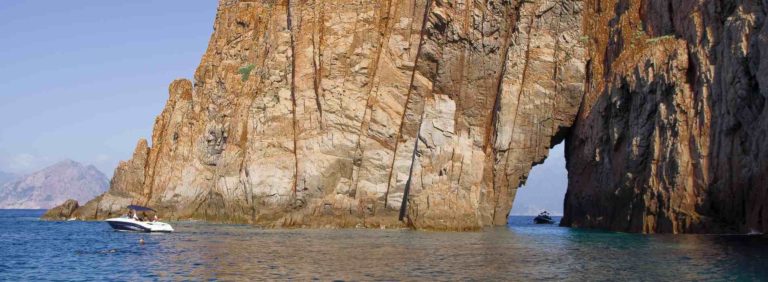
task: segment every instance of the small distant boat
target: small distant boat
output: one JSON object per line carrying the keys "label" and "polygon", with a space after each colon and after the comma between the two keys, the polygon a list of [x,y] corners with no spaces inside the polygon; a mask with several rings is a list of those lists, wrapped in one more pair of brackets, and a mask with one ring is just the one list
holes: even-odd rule
{"label": "small distant boat", "polygon": [[150,212],[156,212],[155,210],[146,207],[134,205],[129,205],[128,208],[133,215],[133,217],[125,216],[117,218],[112,218],[105,220],[113,229],[121,231],[153,232],[173,232],[174,230],[170,224],[157,221],[139,220],[136,214],[137,211]]}
{"label": "small distant boat", "polygon": [[534,223],[537,224],[554,224],[555,222],[551,217],[547,211],[544,211],[534,218]]}

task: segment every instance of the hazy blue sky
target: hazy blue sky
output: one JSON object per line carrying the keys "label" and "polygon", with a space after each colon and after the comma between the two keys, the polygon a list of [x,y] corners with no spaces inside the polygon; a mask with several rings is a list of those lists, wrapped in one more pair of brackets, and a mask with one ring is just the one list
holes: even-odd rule
{"label": "hazy blue sky", "polygon": [[[164,0],[160,1],[138,0],[112,1],[97,0],[37,1],[1,0],[0,5],[0,158],[0,170],[21,174],[33,171],[67,158],[96,166],[110,177],[119,160],[129,159],[138,138],[151,136],[151,127],[167,98],[167,87],[172,80],[180,77],[191,78],[207,46],[218,0]],[[534,168],[527,186],[519,190],[513,213],[531,213],[543,208],[557,212],[561,211],[566,181],[562,149],[559,145],[546,163]]]}
{"label": "hazy blue sky", "polygon": [[550,154],[543,164],[534,166],[525,185],[518,190],[511,214],[517,215],[524,214],[537,214],[543,210],[547,210],[554,215],[561,215],[563,210],[563,201],[567,186],[567,172],[565,168],[564,144],[562,143],[550,150]]}
{"label": "hazy blue sky", "polygon": [[0,170],[23,174],[66,158],[95,165],[109,176],[119,160],[129,158],[138,138],[150,136],[152,123],[167,99],[167,87],[172,80],[179,77],[191,78],[207,45],[216,11],[217,0],[111,1],[95,0],[37,1],[3,0],[0,5],[0,123]]}

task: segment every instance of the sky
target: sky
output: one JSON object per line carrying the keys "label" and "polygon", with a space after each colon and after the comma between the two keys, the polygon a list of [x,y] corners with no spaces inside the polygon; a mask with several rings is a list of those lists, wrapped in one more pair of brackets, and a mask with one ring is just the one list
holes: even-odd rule
{"label": "sky", "polygon": [[554,215],[560,216],[563,212],[563,203],[567,185],[567,171],[565,167],[564,143],[560,143],[550,150],[549,156],[544,163],[533,167],[530,173],[525,185],[519,188],[516,195],[511,213],[513,215],[535,215],[545,210]]}
{"label": "sky", "polygon": [[[160,113],[168,96],[168,85],[176,78],[191,78],[206,48],[211,34],[218,0],[110,1],[99,0],[37,1],[2,0],[0,4],[0,141],[0,170],[17,174],[26,174],[65,159],[93,165],[110,177],[119,161],[129,159],[139,138],[150,138],[155,117]],[[561,213],[567,180],[562,145],[558,145],[544,164],[534,167],[526,185],[518,191],[512,214],[533,214],[545,209],[556,214]]]}
{"label": "sky", "polygon": [[110,1],[97,0],[37,1],[3,0],[0,4],[0,128],[0,170],[20,174],[28,173],[64,159],[70,159],[95,166],[110,177],[119,160],[129,159],[139,137],[149,138],[155,117],[160,112],[168,96],[167,87],[174,78],[191,78],[207,46],[211,33],[217,5],[216,0]]}

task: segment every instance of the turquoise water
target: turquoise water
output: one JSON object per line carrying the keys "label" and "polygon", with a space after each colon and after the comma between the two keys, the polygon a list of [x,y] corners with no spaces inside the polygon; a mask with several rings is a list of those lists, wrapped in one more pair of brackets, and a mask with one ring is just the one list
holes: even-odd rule
{"label": "turquoise water", "polygon": [[[271,230],[238,225],[218,225],[195,222],[173,222],[177,232],[170,234],[148,234],[115,232],[104,222],[45,222],[37,219],[44,211],[32,210],[0,210],[0,280],[161,280],[208,279],[231,280],[259,279],[424,280],[644,280],[768,280],[768,238],[752,236],[674,235],[643,235],[590,231],[530,224],[531,217],[512,217],[508,227],[491,228],[483,232],[459,233],[417,232],[406,230]],[[142,246],[138,242],[140,237],[146,241]]]}

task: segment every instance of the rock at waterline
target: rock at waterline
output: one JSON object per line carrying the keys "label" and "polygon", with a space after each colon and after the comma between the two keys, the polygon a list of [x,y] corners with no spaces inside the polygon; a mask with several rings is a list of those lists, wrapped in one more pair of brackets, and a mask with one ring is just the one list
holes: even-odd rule
{"label": "rock at waterline", "polygon": [[78,201],[70,199],[63,203],[63,204],[49,210],[42,216],[43,219],[50,220],[67,220],[71,218],[74,213],[79,207]]}

